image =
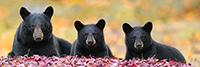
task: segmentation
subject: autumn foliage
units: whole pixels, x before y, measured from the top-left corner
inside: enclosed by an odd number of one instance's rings
[[[172,60],[171,59],[168,63],[167,59],[161,60],[157,59],[152,57],[153,58],[144,59],[134,58],[131,60],[125,60],[121,58],[111,57],[108,60],[105,56],[105,58],[95,58],[91,56],[87,57],[82,56],[81,58],[76,57],[78,56],[74,56],[56,57],[57,56],[50,57],[34,55],[31,57],[25,56],[21,56],[16,59],[17,58],[10,58],[10,59],[6,57],[1,57],[0,60],[0,66],[10,67],[25,67],[29,66],[34,67],[75,67],[79,66],[78,67],[82,66],[87,67],[196,67],[190,64],[186,64],[182,62],[175,62]]]

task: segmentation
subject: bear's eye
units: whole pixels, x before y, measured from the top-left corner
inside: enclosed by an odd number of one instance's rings
[[[35,28],[35,24],[31,25],[31,28],[34,29]]]
[[[143,36],[139,36],[142,38],[143,38]]]
[[[42,24],[39,25],[41,26],[39,27],[44,28],[44,25]]]
[[[93,32],[92,34],[95,35],[97,34]]]
[[[85,35],[88,35],[88,33],[85,33]]]
[[[143,37],[145,36],[140,36],[141,39],[145,38]]]
[[[133,39],[136,39],[136,36],[133,36]]]

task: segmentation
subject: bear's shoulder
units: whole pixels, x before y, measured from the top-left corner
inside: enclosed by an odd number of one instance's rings
[[[177,49],[171,46],[165,44],[154,42],[155,47],[157,50],[158,51],[166,51],[170,52],[179,51]]]

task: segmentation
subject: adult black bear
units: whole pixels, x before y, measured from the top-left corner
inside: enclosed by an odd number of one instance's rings
[[[133,28],[127,23],[124,23],[123,26],[123,30],[126,36],[125,38],[126,48],[127,48],[126,52],[126,56],[125,58],[126,60],[131,59],[134,57],[137,57],[147,59],[149,57],[154,57],[154,56],[159,59],[161,60],[162,59],[166,59],[170,60],[169,59],[179,62],[186,62],[184,57],[176,48],[163,44],[158,43],[151,38],[151,34],[152,26],[153,26],[151,22],[146,23],[143,27],[141,26],[137,26]]]
[[[21,6],[20,13],[20,14],[23,20],[17,30],[15,34],[12,50],[12,51],[7,55],[12,57],[15,56],[22,56],[26,54],[29,56],[31,56],[35,54],[49,56],[59,56],[64,54],[69,55],[70,53],[71,44],[69,42],[62,39],[58,38],[53,35],[52,30],[51,18],[54,12],[52,7],[50,6],[42,13],[30,13],[26,8],[22,7]]]
[[[75,27],[78,32],[78,36],[77,40],[75,40],[72,46],[70,54],[72,56],[78,55],[78,57],[83,56],[89,57],[88,56],[90,55],[96,57],[109,57],[113,56],[110,49],[109,48],[106,44],[104,40],[104,37],[103,30],[105,26],[105,22],[102,18],[101,20],[99,20],[97,24],[93,24],[83,25],[80,21],[76,21],[74,25],[75,25]]]

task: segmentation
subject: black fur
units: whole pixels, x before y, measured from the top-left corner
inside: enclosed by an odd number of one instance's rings
[[[161,60],[164,59],[168,59],[169,61],[169,59],[179,62],[186,62],[184,56],[175,48],[164,44],[158,43],[151,38],[151,34],[150,34],[152,29],[152,25],[153,26],[151,22],[146,23],[143,27],[141,26],[137,26],[132,28],[128,23],[124,23],[123,26],[123,30],[126,35],[125,40],[127,50],[126,51],[126,55],[125,59],[128,60],[134,58],[132,57],[137,57],[147,59],[149,57],[155,57]],[[133,45],[135,44],[140,43],[140,41],[141,41],[144,46],[143,45],[142,49],[138,49]],[[138,41],[138,40],[140,40],[139,43]]]
[[[104,40],[104,37],[103,30],[105,26],[105,22],[102,18],[101,20],[99,20],[97,24],[93,24],[83,25],[80,21],[76,21],[75,23],[75,27],[78,32],[78,37],[74,42],[71,49],[70,55],[73,56],[78,55],[78,57],[83,56],[89,57],[88,56],[90,55],[96,57],[109,57],[113,56],[111,51],[107,45],[106,44]],[[86,44],[87,37],[90,38],[90,37],[94,37],[94,39],[96,43],[95,42],[94,46],[91,47]],[[92,40],[91,40],[92,42],[94,41]]]
[[[53,9],[50,5],[43,13],[30,13],[26,8],[22,7],[20,10],[20,14],[23,20],[19,26],[15,34],[12,50],[12,51],[7,55],[12,57],[15,56],[22,56],[28,54],[26,55],[31,56],[35,54],[49,56],[59,56],[63,54],[65,54],[69,55],[70,53],[71,44],[69,42],[62,39],[58,38],[52,33],[52,29],[51,18],[53,14]],[[42,40],[39,42],[35,41],[33,35],[35,34],[33,33],[36,28],[41,29],[43,34],[43,40]]]

